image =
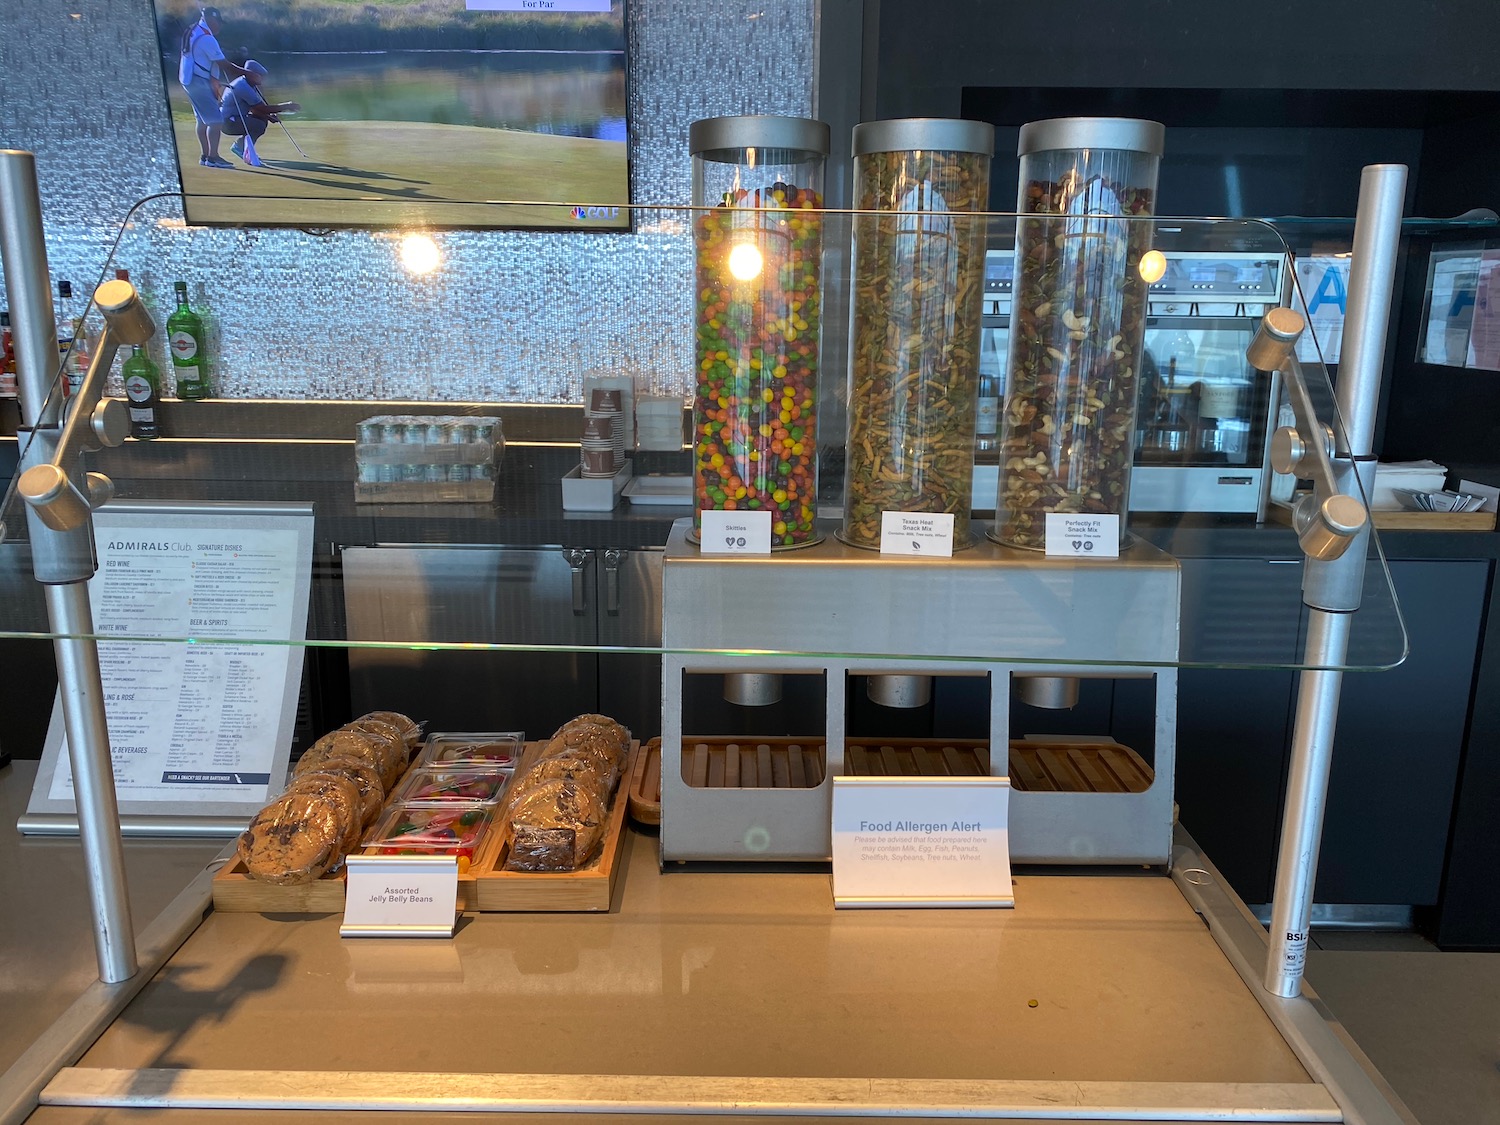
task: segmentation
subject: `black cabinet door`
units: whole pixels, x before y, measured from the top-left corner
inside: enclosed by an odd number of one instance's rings
[[[1427,905],[1438,899],[1485,602],[1489,564],[1486,560],[1395,561],[1389,565],[1409,637],[1410,655],[1401,666],[1386,672],[1351,672],[1344,675],[1315,895],[1316,902]],[[1398,651],[1399,634],[1351,645],[1351,656],[1367,644],[1369,651]],[[1354,626],[1396,633],[1394,617],[1382,613]]]
[[[1260,903],[1270,899],[1289,734],[1294,675],[1290,671],[1237,668],[1186,667],[1179,677],[1176,794],[1182,822],[1245,902]],[[1225,559],[1182,559],[1183,601],[1183,660],[1188,663],[1210,664],[1216,661],[1287,663],[1297,658],[1301,612],[1301,565],[1297,560]]]

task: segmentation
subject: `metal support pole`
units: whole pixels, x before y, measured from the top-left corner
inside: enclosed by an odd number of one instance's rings
[[[1340,671],[1308,670],[1300,673],[1293,744],[1272,907],[1271,940],[1265,974],[1266,989],[1276,995],[1286,997],[1298,995],[1305,965],[1308,932],[1342,678]],[[1303,659],[1310,664],[1337,665],[1346,654],[1351,615],[1314,609],[1310,611]]]
[[[129,905],[117,801],[96,643],[92,638],[93,628],[87,583],[44,586],[51,628],[57,634],[54,645],[81,842],[86,867],[100,980],[113,985],[133,977],[138,967],[134,932]]]
[[[1346,661],[1352,613],[1359,608],[1364,582],[1368,528],[1341,557],[1327,562],[1309,558],[1305,565],[1303,592],[1311,613],[1303,660],[1310,670],[1301,673],[1264,980],[1267,991],[1284,998],[1300,994],[1342,675],[1337,669]],[[1353,494],[1356,476],[1363,480],[1366,499],[1373,479],[1373,427],[1378,404],[1407,173],[1405,165],[1369,165],[1363,170],[1357,210],[1346,317],[1336,391],[1340,425],[1335,425],[1336,451],[1334,470],[1342,491]]]
[[[66,532],[47,527],[33,508],[27,507],[28,526],[35,576],[45,585],[50,629],[53,634],[61,699],[72,769],[81,840],[89,885],[100,979],[115,984],[136,974],[138,964],[126,885],[117,804],[87,582],[96,569],[91,519]],[[49,462],[58,442],[58,396],[50,394],[59,366],[34,155],[24,151],[0,150],[0,250],[13,326],[22,414],[22,469]],[[66,466],[69,478],[86,489],[80,464]]]

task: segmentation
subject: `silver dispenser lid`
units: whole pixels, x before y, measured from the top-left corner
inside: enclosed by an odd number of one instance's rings
[[[827,157],[830,151],[831,134],[828,124],[817,120],[773,115],[750,115],[710,118],[691,122],[689,130],[689,145],[691,155],[718,162],[739,163],[740,151],[748,148],[769,149]]]
[[[1140,119],[1098,117],[1070,117],[1043,120],[1026,124],[1020,129],[1017,154],[1022,157],[1041,151],[1092,149],[1133,151],[1160,157],[1164,150],[1165,128],[1160,122]]]
[[[954,119],[932,118],[905,118],[862,123],[853,128],[852,153],[854,157],[877,152],[923,151],[950,151],[974,153],[988,157],[994,155],[994,127],[988,123]]]

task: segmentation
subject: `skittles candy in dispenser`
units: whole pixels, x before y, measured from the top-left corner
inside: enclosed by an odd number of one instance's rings
[[[695,489],[694,542],[705,510],[770,511],[772,548],[785,549],[817,543],[817,382],[821,328],[821,277],[823,180],[830,139],[829,126],[814,120],[773,116],[741,116],[700,120],[690,126],[695,213],[697,370],[694,403]]]

